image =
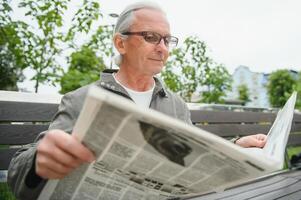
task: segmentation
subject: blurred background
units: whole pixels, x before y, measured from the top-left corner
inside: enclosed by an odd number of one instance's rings
[[[300,1],[292,0],[241,1],[237,0],[219,1],[215,0],[161,1],[156,1],[166,11],[171,27],[171,33],[181,40],[176,48],[171,50],[170,57],[164,70],[160,75],[170,89],[182,96],[187,102],[216,104],[239,105],[253,107],[281,107],[293,90],[301,91],[301,58],[299,54],[301,50],[301,24]],[[116,53],[111,42],[112,32],[119,13],[129,4],[136,1],[130,0],[83,0],[79,1],[71,0],[47,0],[43,1],[19,0],[2,0],[0,7],[0,89],[27,92],[34,92],[48,94],[63,94],[99,79],[99,73],[106,68],[117,68],[112,60]],[[301,106],[299,94],[297,108]]]

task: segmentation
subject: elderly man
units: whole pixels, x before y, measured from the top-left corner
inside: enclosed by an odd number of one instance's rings
[[[178,39],[170,34],[170,29],[169,24],[163,11],[156,5],[149,3],[138,3],[128,6],[121,14],[116,25],[113,40],[115,47],[120,55],[118,62],[119,64],[119,70],[115,73],[101,73],[101,79],[93,84],[130,99],[140,106],[152,108],[168,115],[179,119],[191,124],[190,117],[190,113],[184,101],[174,94],[169,91],[155,75],[161,72],[168,57],[170,48],[177,45]],[[61,179],[84,162],[91,162],[95,159],[93,153],[82,144],[75,137],[70,134],[82,107],[88,87],[86,86],[65,95],[62,100],[57,113],[47,132],[41,133],[36,143],[17,152],[10,165],[8,177],[9,184],[18,199],[36,199],[44,186],[48,179]],[[265,143],[265,136],[260,134],[242,138],[236,141],[237,144],[244,147],[256,146],[257,147],[263,147]]]

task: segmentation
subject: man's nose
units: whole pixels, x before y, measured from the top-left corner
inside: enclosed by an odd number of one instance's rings
[[[168,46],[165,45],[164,37],[163,39],[162,37],[160,41],[157,45],[157,48],[161,49],[163,51],[167,51],[168,53],[169,49]]]

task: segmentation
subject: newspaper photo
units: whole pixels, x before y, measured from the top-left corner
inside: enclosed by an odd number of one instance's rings
[[[274,171],[282,169],[284,162],[284,152],[293,117],[296,93],[293,94],[284,107],[279,113],[268,135],[267,145],[260,151],[253,152],[253,148],[249,151],[213,134],[151,109],[141,108],[129,100],[97,87],[91,87],[89,91],[82,110],[73,131],[77,136],[95,155],[97,159],[94,163],[82,165],[62,180],[49,180],[45,187],[40,195],[39,200],[80,200],[84,199],[93,200],[124,200],[143,199],[148,200],[173,199],[215,191],[221,191],[226,188]]]

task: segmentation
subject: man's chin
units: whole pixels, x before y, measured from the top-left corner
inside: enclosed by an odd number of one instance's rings
[[[162,70],[164,66],[163,61],[162,63],[160,62],[155,62],[157,63],[151,62],[153,63],[147,63],[149,64],[145,65],[145,72],[147,72],[153,75],[157,75],[157,74],[161,73]]]
[[[155,66],[154,69],[154,75],[161,73],[162,70],[164,66],[162,65],[158,66]]]

